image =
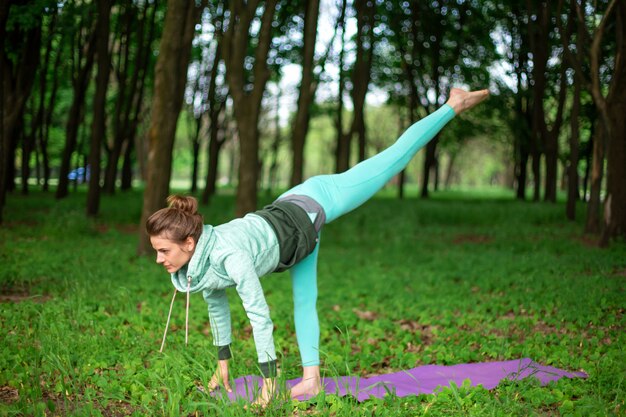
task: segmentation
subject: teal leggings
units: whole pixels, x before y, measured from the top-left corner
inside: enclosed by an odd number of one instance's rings
[[[314,199],[323,207],[326,215],[326,224],[360,206],[369,199],[397,174],[403,170],[415,154],[435,136],[456,114],[449,105],[445,105],[432,114],[409,127],[394,144],[380,153],[362,162],[345,172],[339,174],[315,176],[287,191],[280,198],[290,195],[305,195]],[[315,366],[320,364],[319,345],[319,322],[316,308],[317,294],[317,262],[319,247],[319,241],[313,252],[290,269],[293,290],[294,306],[294,316],[297,338],[303,366]]]

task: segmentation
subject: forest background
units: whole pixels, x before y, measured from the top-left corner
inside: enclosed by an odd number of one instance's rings
[[[164,205],[169,192],[195,194],[207,221],[218,225],[270,201],[287,187],[318,173],[341,172],[392,143],[411,124],[442,106],[452,86],[491,89],[491,99],[451,122],[375,200],[326,228],[320,264],[318,305],[326,376],[381,374],[429,364],[447,365],[527,358],[564,369],[585,371],[589,378],[564,379],[544,387],[532,379],[502,382],[495,390],[452,384],[433,395],[374,399],[358,404],[350,397],[322,396],[308,402],[274,402],[265,415],[625,415],[624,298],[626,215],[626,2],[620,0],[426,1],[101,0],[97,1],[8,0],[0,2],[0,222],[0,326],[4,340],[0,356],[0,415],[248,415],[246,408],[199,394],[215,370],[205,304],[192,298],[188,347],[183,343],[184,297],[178,297],[165,353],[158,353],[171,296],[169,279],[152,257],[135,255],[153,253],[141,232],[145,217]],[[290,282],[280,276],[262,281],[272,311],[284,379],[300,376]],[[232,377],[257,373],[250,322],[236,297],[230,297],[238,356],[232,363]]]
[[[444,103],[451,86],[491,89],[492,99],[478,110],[452,123],[396,181],[399,196],[403,198],[405,184],[416,185],[421,198],[442,187],[509,187],[519,199],[556,201],[560,189],[568,200],[566,216],[573,220],[577,200],[586,203],[586,231],[597,234],[601,246],[626,233],[626,133],[624,129],[626,68],[626,3],[614,0],[589,2],[581,0],[506,2],[476,1],[207,1],[136,1],[132,0],[78,1],[5,1],[0,8],[0,34],[3,40],[1,73],[0,208],[11,193],[40,188],[63,200],[77,183],[88,183],[87,216],[97,216],[101,194],[144,187],[142,220],[163,205],[172,185],[196,193],[206,205],[219,185],[236,190],[236,216],[256,209],[259,189],[285,188],[317,173],[339,172],[390,144],[406,128]],[[146,236],[141,236],[138,252],[148,251]]]

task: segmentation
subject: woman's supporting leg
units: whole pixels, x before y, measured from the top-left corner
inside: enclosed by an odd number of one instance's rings
[[[290,269],[293,291],[295,328],[303,369],[303,380],[291,389],[291,397],[299,397],[304,395],[315,396],[321,389],[319,342],[319,322],[316,308],[317,294],[317,261],[320,243],[318,242],[312,253]]]
[[[320,364],[319,349],[319,324],[316,307],[317,297],[317,261],[320,243],[318,242],[314,251],[290,269],[292,284],[294,307],[294,317],[296,333],[303,366],[315,366]]]

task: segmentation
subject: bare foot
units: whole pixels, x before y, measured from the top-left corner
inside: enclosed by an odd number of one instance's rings
[[[301,381],[293,387],[291,388],[290,393],[291,398],[294,398],[302,396],[309,398],[316,396],[322,389],[321,379],[319,366],[303,367],[303,376]]]
[[[484,100],[489,96],[489,92],[487,89],[475,91],[468,91],[457,88],[451,88],[450,95],[447,104],[451,106],[457,115],[465,111],[470,109]]]
[[[265,409],[276,395],[277,395],[276,382],[274,378],[263,378],[263,385],[261,391],[250,406],[251,410],[258,409]],[[245,410],[249,407],[244,406]]]

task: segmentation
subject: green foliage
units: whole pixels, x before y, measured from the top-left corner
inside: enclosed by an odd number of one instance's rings
[[[7,22],[7,31],[18,30],[26,31],[36,27],[41,24],[42,15],[56,12],[58,6],[58,2],[54,0],[35,0],[37,1],[22,2],[26,4],[11,4],[9,10],[10,11]],[[6,44],[5,43],[4,47],[11,46]]]
[[[579,416],[624,414],[626,366],[623,297],[626,272],[626,246],[622,242],[602,250],[581,234],[582,224],[565,222],[562,204],[531,204],[514,201],[509,191],[482,193],[434,193],[432,200],[392,200],[386,191],[364,207],[325,227],[319,265],[319,297],[323,366],[325,376],[390,372],[430,363],[449,364],[530,357],[543,364],[588,372],[589,379],[563,379],[542,388],[534,379],[505,383],[490,391],[465,383],[442,388],[439,394],[398,398],[392,395],[359,403],[352,398],[325,394],[306,402],[275,402],[265,415],[416,415],[445,416],[556,415]],[[79,192],[58,203],[45,194],[10,197],[0,237],[1,284],[0,323],[4,343],[0,356],[0,415],[249,415],[241,403],[231,404],[224,398],[208,398],[195,390],[195,384],[206,384],[215,367],[215,358],[203,299],[191,297],[189,346],[184,346],[184,296],[176,302],[164,354],[158,352],[171,293],[168,276],[151,259],[135,257],[141,202],[140,193],[103,198],[101,219],[87,220],[83,213],[84,194]],[[262,280],[277,328],[274,335],[281,358],[282,379],[299,377],[299,358],[294,334],[290,281],[287,274],[278,274]],[[256,372],[256,355],[247,319],[234,292],[231,297],[236,356],[232,362],[233,377]],[[235,198],[221,195],[201,211],[214,224],[230,219]]]

